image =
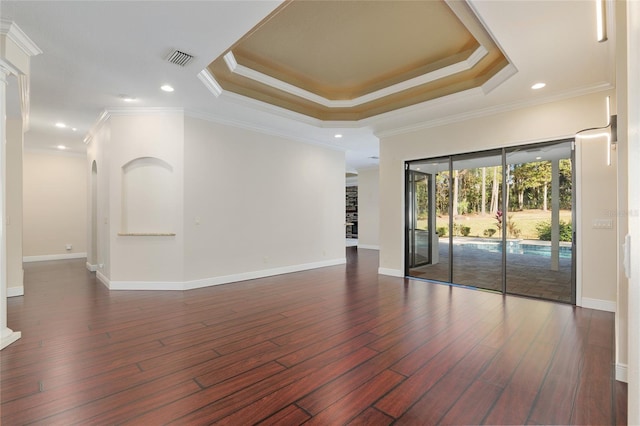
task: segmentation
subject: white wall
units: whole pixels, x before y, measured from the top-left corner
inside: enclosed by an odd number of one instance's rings
[[[88,232],[89,248],[98,252],[89,254],[98,263],[87,267],[97,270],[98,276],[110,289],[187,289],[336,264],[345,262],[344,241],[344,153],[185,116],[181,111],[146,111],[106,114],[92,132],[84,168],[86,176],[90,177],[94,161],[97,168],[97,243],[93,244],[94,232]],[[92,222],[93,208],[90,195],[87,200],[87,218]]]
[[[380,271],[385,274],[403,275],[403,257],[404,161],[501,147],[541,141],[550,141],[573,136],[577,130],[606,124],[605,98],[611,93],[601,92],[580,97],[501,113],[437,127],[427,128],[409,133],[383,138],[380,143],[380,204],[381,208],[380,259]],[[590,186],[582,188],[582,204],[576,207],[586,222],[578,239],[578,256],[582,256],[581,282],[577,283],[582,291],[582,299],[576,303],[613,309],[616,301],[617,253],[615,249],[617,238],[617,224],[614,217],[614,228],[609,230],[591,229],[593,218],[609,218],[617,207],[616,180],[616,166],[606,166],[605,141],[589,141],[590,145],[578,159],[577,167],[582,170],[584,182]]]
[[[85,170],[85,155],[70,154],[59,151],[37,150],[25,149],[23,159],[23,177],[24,181],[23,204],[23,254],[26,260],[43,260],[47,258],[84,257],[86,253],[87,228],[86,219],[87,177]],[[66,250],[66,244],[72,244],[72,250]]]
[[[100,122],[97,129],[95,129],[87,145],[87,160],[85,166],[85,173],[88,178],[87,211],[87,219],[88,227],[87,234],[88,268],[98,273],[98,277],[103,277],[107,279],[111,276],[110,267],[110,234],[111,230],[109,204],[110,182],[109,178],[110,156],[109,147],[111,143],[110,129],[110,121]],[[92,169],[95,162],[96,169],[95,184],[91,181]],[[95,195],[96,200],[95,207],[92,200]],[[94,214],[96,219],[94,225],[93,220]]]
[[[230,280],[281,272],[302,267],[313,267],[344,262],[344,219],[345,199],[344,176],[345,162],[344,153],[251,131],[186,117],[185,122],[185,277],[187,281],[228,276]]]
[[[358,247],[362,248],[375,249],[379,249],[379,225],[380,227],[379,212],[380,207],[379,200],[379,172],[378,167],[358,170]]]
[[[6,153],[6,212],[7,218],[6,222],[7,256],[7,293],[9,297],[22,295],[24,291],[23,286],[23,269],[22,265],[23,255],[22,231],[23,227],[23,169],[22,165],[23,143],[22,119],[8,118],[6,122],[6,136],[7,140]]]
[[[640,72],[640,3],[633,1],[617,4],[617,27],[627,30],[621,32],[622,37],[618,37],[618,79],[619,91],[624,92],[626,96],[619,100],[623,116],[621,133],[623,142],[628,144],[628,157],[619,159],[628,163],[627,191],[621,195],[629,202],[622,207],[626,209],[620,213],[628,216],[628,232],[631,238],[630,252],[631,264],[630,279],[628,283],[628,307],[626,298],[619,302],[625,309],[621,316],[627,319],[624,326],[628,326],[628,338],[618,346],[629,357],[620,357],[621,362],[628,362],[628,424],[640,424],[640,261],[640,192],[640,169],[637,164],[640,157],[640,83],[638,79]],[[621,287],[627,290],[627,280],[621,280]],[[627,332],[626,327],[619,332]]]
[[[163,113],[113,115],[109,120],[109,143],[102,149],[108,152],[109,162],[101,168],[98,163],[98,174],[102,168],[109,183],[108,193],[98,195],[108,206],[110,268],[108,277],[114,281],[180,282],[183,276],[183,248],[184,234],[182,230],[184,122],[182,113],[168,111]],[[145,187],[134,184],[128,188],[139,192],[125,196],[123,192],[126,179],[126,166],[135,159],[152,158],[168,163],[171,168],[170,176],[161,184],[151,182]],[[125,204],[126,197],[151,199],[160,198],[169,195],[173,202],[163,203],[163,214],[171,220],[162,221],[164,227],[156,229],[130,229],[126,226],[127,216],[137,219],[146,212],[130,209],[146,207],[138,204],[133,206]],[[150,234],[176,234],[164,236],[126,236],[121,234],[139,232]],[[150,215],[157,216],[157,205],[148,205]],[[90,171],[91,164],[84,166]]]

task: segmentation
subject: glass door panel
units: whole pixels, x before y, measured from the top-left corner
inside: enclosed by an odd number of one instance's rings
[[[573,210],[573,180],[572,141],[559,143],[510,149],[506,154],[508,193],[505,220],[507,242],[506,263],[506,291],[509,293],[565,302],[575,303],[573,257],[574,253]]]
[[[448,226],[445,219],[440,219],[443,215],[448,217],[449,169],[449,159],[442,160],[431,160],[427,162],[417,162],[409,164],[407,171],[407,239],[408,243],[406,273],[410,276],[448,282],[450,278],[447,234]]]
[[[408,217],[410,253],[409,266],[413,268],[431,263],[431,250],[429,238],[429,222],[427,218],[429,205],[430,175],[409,169],[408,184],[409,182],[409,198],[410,208]]]
[[[449,220],[452,239],[452,283],[498,291],[503,291],[502,224],[501,220],[502,184],[502,151],[494,151],[486,153],[454,156],[452,164],[452,205]]]

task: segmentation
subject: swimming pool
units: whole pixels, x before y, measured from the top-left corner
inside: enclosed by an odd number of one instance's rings
[[[528,244],[517,241],[507,241],[507,253],[510,254],[535,255],[540,256],[551,257],[551,245]],[[480,243],[467,243],[459,244],[453,243],[456,245],[492,252],[502,253],[502,244],[498,242],[482,242]],[[559,246],[559,257],[570,259],[572,256],[572,246]]]

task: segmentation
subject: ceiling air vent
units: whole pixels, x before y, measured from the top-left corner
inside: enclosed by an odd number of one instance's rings
[[[178,50],[174,50],[166,59],[171,63],[184,67],[194,58],[194,56]]]

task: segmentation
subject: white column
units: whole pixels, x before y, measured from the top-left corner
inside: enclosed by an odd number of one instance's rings
[[[0,190],[0,220],[1,224],[0,231],[0,330],[0,349],[4,348],[22,337],[20,332],[16,332],[7,327],[7,258],[6,254],[7,250],[6,233],[6,126],[6,90],[7,78],[9,74],[6,70],[0,68],[0,172],[1,181]]]

